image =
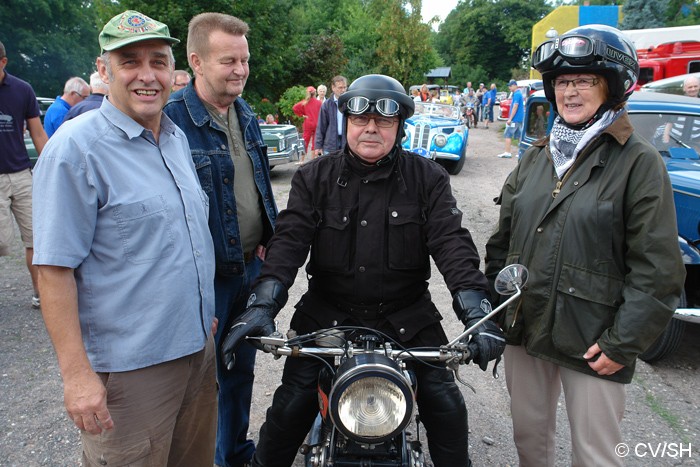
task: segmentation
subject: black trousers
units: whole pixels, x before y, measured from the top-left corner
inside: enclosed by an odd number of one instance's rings
[[[261,428],[257,448],[253,458],[253,466],[264,467],[288,467],[292,465],[299,447],[303,442],[318,412],[317,391],[317,379],[322,363],[311,359],[299,358],[287,358],[283,372],[282,384],[276,391],[265,422]],[[426,429],[430,454],[435,467],[466,467],[470,465],[468,450],[468,429],[467,410],[462,396],[455,382],[452,372],[415,363],[414,368],[418,383],[417,400],[420,417]]]

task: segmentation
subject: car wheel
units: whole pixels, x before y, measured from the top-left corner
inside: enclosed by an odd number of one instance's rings
[[[680,345],[685,327],[685,321],[673,318],[669,323],[665,330],[647,350],[638,356],[639,358],[648,363],[652,364],[673,353]],[[684,291],[680,297],[679,308],[687,307],[687,299]]]
[[[467,146],[465,142],[462,151],[460,155],[460,159],[456,161],[450,161],[439,159],[438,161],[447,171],[451,175],[458,175],[461,171],[465,163],[466,157],[466,150]]]

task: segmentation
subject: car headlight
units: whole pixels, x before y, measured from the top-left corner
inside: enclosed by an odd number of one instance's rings
[[[447,143],[447,138],[444,134],[439,134],[435,136],[434,143],[439,147],[444,147]]]
[[[381,355],[360,354],[345,362],[339,367],[335,382],[329,396],[330,415],[334,423],[341,433],[356,441],[369,444],[377,444],[395,436],[409,424],[414,408],[414,396],[412,387],[395,362]]]
[[[280,138],[279,141],[279,147],[280,151],[286,149],[286,142],[284,138]]]

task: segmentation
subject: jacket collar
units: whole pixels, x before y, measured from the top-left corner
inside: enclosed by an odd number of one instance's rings
[[[634,132],[634,128],[631,123],[628,112],[626,111],[607,128],[601,134],[610,134],[620,145],[624,145]],[[538,140],[533,143],[533,146],[541,147],[545,147],[549,146],[549,136]]]
[[[193,122],[196,126],[201,127],[208,123],[211,125],[215,125],[209,113],[201,100],[197,94],[194,85],[196,77],[190,81],[190,82],[182,91],[187,110]],[[239,96],[233,103],[234,108],[239,118],[241,128],[244,128],[247,121],[256,117],[244,104],[244,100]]]

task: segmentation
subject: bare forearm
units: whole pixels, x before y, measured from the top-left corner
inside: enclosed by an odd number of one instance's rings
[[[82,339],[78,311],[77,287],[72,269],[50,266],[39,266],[39,286],[42,299],[42,311],[46,327],[55,349],[64,383],[64,401],[67,413],[79,429],[95,434],[101,433],[103,429],[111,429],[114,425],[107,407],[107,392],[100,378],[90,365]]]
[[[56,352],[61,372],[64,377],[87,370],[92,372],[82,340],[78,314],[77,289],[72,269],[50,266],[39,266],[39,287],[42,300],[42,313],[47,330]]]
[[[48,137],[40,121],[39,117],[38,117],[27,120],[27,126],[29,130],[32,141],[38,154],[40,155],[45,145],[48,141]]]

